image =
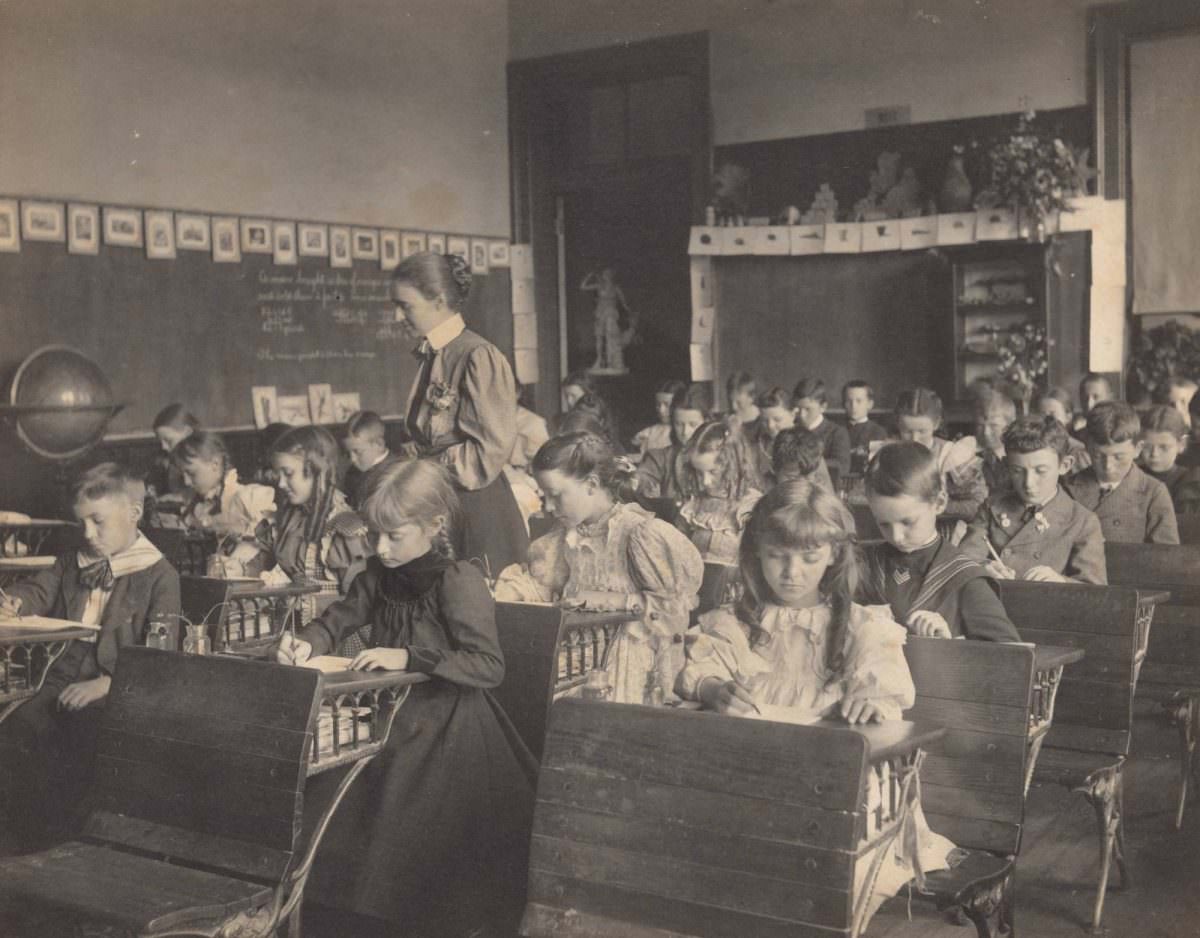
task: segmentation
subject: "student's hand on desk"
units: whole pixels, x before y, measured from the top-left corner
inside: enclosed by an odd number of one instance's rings
[[[736,681],[721,682],[719,678],[706,678],[700,690],[701,701],[707,708],[723,714],[745,714],[757,711],[757,706],[750,692]]]
[[[1067,578],[1063,576],[1048,566],[1044,565],[1039,565],[1028,570],[1022,578],[1027,581],[1057,583],[1068,582]]]
[[[71,684],[65,688],[59,696],[58,701],[60,708],[67,711],[78,711],[104,699],[109,692],[111,681],[111,675],[103,674],[95,678]]]
[[[993,560],[984,565],[986,572],[991,576],[997,579],[1016,579],[1015,571],[1000,561]]]
[[[884,718],[882,713],[875,704],[867,699],[848,695],[842,701],[840,707],[840,714],[851,725],[872,722],[882,722]]]
[[[949,626],[944,617],[935,612],[927,610],[916,610],[909,616],[906,624],[910,632],[921,637],[942,638],[949,639],[953,637]]]
[[[351,670],[388,670],[401,671],[406,670],[409,662],[409,651],[405,648],[397,648],[378,647],[367,649],[361,652],[355,657],[350,666]]]
[[[0,600],[0,619],[19,617],[23,602],[22,598],[5,595]]]
[[[312,654],[312,646],[309,642],[295,638],[290,632],[282,632],[275,653],[276,661],[281,664],[290,665],[299,665],[308,660]]]

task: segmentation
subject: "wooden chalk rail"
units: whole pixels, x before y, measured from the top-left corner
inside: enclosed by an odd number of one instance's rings
[[[213,938],[267,938],[285,923],[296,938],[304,888],[322,838],[349,787],[385,744],[397,711],[423,675],[400,672],[344,672],[332,674],[231,656],[194,656],[133,646],[122,649],[99,732],[92,810],[82,838],[39,853],[0,860],[0,898],[17,912],[35,907],[148,938],[204,935]],[[319,746],[321,712],[348,710],[356,727],[347,741]],[[306,779],[330,771],[343,771],[331,793],[322,788],[305,822]]]

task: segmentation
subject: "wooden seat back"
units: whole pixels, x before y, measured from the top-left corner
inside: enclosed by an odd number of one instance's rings
[[[891,820],[866,809],[874,762],[915,752],[912,724],[900,721],[870,728],[890,741],[882,747],[869,742],[868,734],[842,726],[797,726],[674,709],[563,699],[554,703],[538,787],[531,852],[528,903],[521,931],[524,936],[762,936],[851,934],[855,905],[854,878]]]
[[[1200,544],[1169,545],[1106,543],[1105,548],[1110,583],[1137,588],[1168,590],[1171,599],[1157,605],[1146,657],[1139,680],[1139,687],[1151,694],[1169,695],[1178,690],[1200,690]]]
[[[1138,589],[1077,584],[1056,584],[1000,580],[1000,596],[1006,610],[1024,641],[1083,649],[1086,657],[1065,669],[1059,690],[1053,724],[1045,741],[1048,747],[1127,756],[1131,742],[1132,710],[1139,658],[1142,605]]]
[[[99,731],[94,786],[95,809],[86,824],[88,838],[238,878],[277,884],[289,872],[301,832],[303,796],[322,676],[317,671],[214,656],[188,656],[146,648],[122,648]]]
[[[197,536],[182,529],[153,527],[147,527],[144,531],[145,535],[159,550],[180,575],[203,576],[207,573],[208,559],[216,548],[215,536]]]
[[[203,623],[209,626],[210,634],[215,635],[226,614],[224,604],[228,599],[231,584],[229,580],[203,576],[181,575],[180,582],[181,611],[188,621],[195,625]]]
[[[1185,545],[1200,545],[1200,513],[1177,514],[1177,523],[1181,543]]]
[[[910,637],[904,649],[916,690],[916,704],[904,715],[907,719],[945,726],[947,733],[930,750],[921,768],[923,803],[930,826],[960,846],[1006,855],[1018,854],[1024,817],[1025,786],[1035,667],[1032,646]]]
[[[737,566],[713,562],[705,562],[702,582],[697,596],[698,604],[693,613],[693,619],[704,613],[737,600],[740,587],[740,572]]]
[[[541,757],[550,707],[555,695],[571,692],[583,684],[589,671],[602,666],[607,646],[620,625],[631,617],[624,613],[566,613],[559,606],[501,602],[496,605],[497,632],[505,662],[505,678],[492,692],[535,757]]]

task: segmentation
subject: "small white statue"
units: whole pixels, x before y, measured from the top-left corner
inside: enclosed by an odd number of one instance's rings
[[[580,290],[596,292],[597,296],[594,319],[596,358],[590,370],[596,372],[624,374],[627,370],[624,361],[624,350],[633,340],[636,329],[636,315],[630,310],[620,287],[616,282],[613,270],[605,267],[598,275],[594,271],[587,274],[581,284]],[[619,316],[623,310],[629,319],[629,328],[622,330]]]

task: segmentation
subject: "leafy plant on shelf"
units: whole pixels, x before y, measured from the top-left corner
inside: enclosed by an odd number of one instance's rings
[[[999,336],[997,376],[1009,385],[1027,413],[1035,388],[1048,372],[1048,345],[1045,327],[1032,321]]]
[[[1163,325],[1147,330],[1142,329],[1134,342],[1131,358],[1131,371],[1138,387],[1152,398],[1156,398],[1164,390],[1169,379],[1177,375],[1195,378],[1200,375],[1200,338],[1191,327],[1176,321],[1171,321]]]
[[[1059,138],[1043,136],[1034,126],[1035,112],[1028,110],[1019,116],[1016,131],[1006,139],[998,141],[990,148],[991,176],[989,198],[997,205],[1015,207],[1030,216],[1032,229],[1045,224],[1045,220],[1056,212],[1069,211],[1068,199],[1080,193],[1081,182],[1086,186],[1086,174],[1081,174],[1074,151]]]

